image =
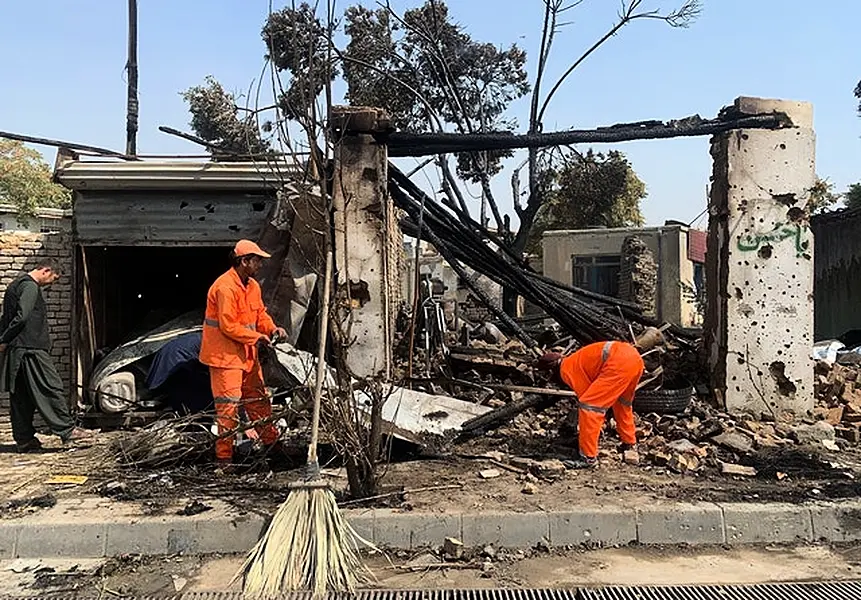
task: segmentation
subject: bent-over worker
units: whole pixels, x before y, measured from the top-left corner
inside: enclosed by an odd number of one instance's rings
[[[577,460],[566,462],[571,468],[591,468],[597,464],[599,436],[608,410],[612,409],[618,433],[624,448],[633,448],[636,444],[635,425],[633,411],[633,397],[644,370],[644,363],[640,353],[647,351],[664,342],[660,330],[650,328],[633,344],[617,341],[599,342],[587,345],[567,357],[552,351],[539,358],[538,368],[555,372],[578,396],[578,433],[579,455]]]
[[[53,434],[60,437],[64,444],[89,438],[89,432],[76,427],[63,388],[63,383],[50,355],[51,345],[47,316],[47,309],[41,289],[54,283],[61,275],[56,260],[48,258],[39,261],[34,269],[18,277],[6,288],[0,320],[0,390],[10,391],[10,414],[14,440],[18,453],[37,452],[42,447],[32,422],[37,410]]]
[[[257,343],[271,345],[273,339],[286,337],[286,331],[275,324],[264,306],[260,286],[253,276],[259,271],[263,260],[271,256],[250,240],[239,240],[231,253],[232,267],[217,279],[209,289],[200,352],[200,362],[209,367],[212,392],[215,405],[219,436],[239,426],[239,408],[243,408],[248,418],[253,421],[269,418],[272,413],[271,402],[264,384],[262,369],[259,361]],[[223,467],[233,462],[234,435],[217,438],[215,450],[216,462]],[[274,446],[278,441],[278,432],[272,422],[255,427],[259,437],[266,446]]]

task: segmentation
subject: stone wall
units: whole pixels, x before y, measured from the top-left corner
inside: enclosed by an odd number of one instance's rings
[[[657,309],[658,267],[653,254],[644,241],[634,235],[624,239],[621,251],[621,263],[619,279],[619,295],[620,299],[636,303],[643,309],[643,313],[650,317],[657,317]]]
[[[8,285],[22,273],[31,270],[41,257],[51,257],[58,261],[62,270],[61,278],[49,287],[42,290],[48,307],[48,315],[51,338],[53,343],[52,354],[59,372],[63,380],[67,395],[71,398],[72,369],[71,333],[72,329],[72,279],[73,247],[70,232],[52,233],[39,233],[14,232],[0,234],[0,297],[4,294]],[[3,402],[7,401],[4,393]]]

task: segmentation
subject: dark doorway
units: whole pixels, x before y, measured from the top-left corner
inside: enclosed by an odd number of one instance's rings
[[[204,311],[207,292],[213,281],[229,267],[228,259],[230,247],[176,247],[118,246],[96,247],[81,247],[79,259],[86,281],[79,306],[91,314],[91,339],[97,348],[112,348],[192,310]]]

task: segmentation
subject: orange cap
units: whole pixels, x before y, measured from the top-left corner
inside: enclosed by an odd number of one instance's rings
[[[256,255],[265,258],[271,258],[270,254],[264,251],[254,242],[250,240],[243,239],[237,242],[234,249],[235,255],[239,257],[250,255]]]

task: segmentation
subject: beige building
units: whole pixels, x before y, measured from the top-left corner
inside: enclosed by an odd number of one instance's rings
[[[0,233],[51,233],[67,231],[71,231],[71,219],[72,213],[71,209],[45,208],[38,208],[34,217],[21,220],[18,215],[18,209],[13,205],[0,203]]]
[[[663,226],[654,227],[549,231],[543,235],[543,274],[552,279],[613,297],[619,297],[619,279],[622,263],[622,246],[625,239],[633,235],[642,240],[651,252],[657,267],[657,279],[655,304],[658,319],[686,327],[702,326],[702,318],[697,308],[697,295],[704,293],[705,232],[688,228],[684,225],[670,222]]]

